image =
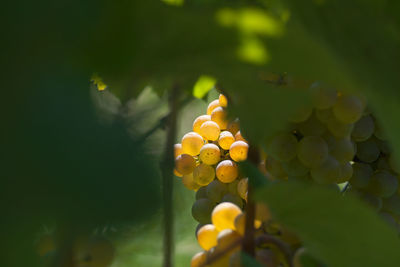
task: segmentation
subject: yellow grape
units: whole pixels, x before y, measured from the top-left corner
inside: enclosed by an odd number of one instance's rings
[[[255,219],[257,219],[261,221],[266,222],[270,220],[271,218],[271,214],[269,209],[268,206],[263,203],[256,203],[255,208]]]
[[[207,108],[207,115],[211,115],[212,112],[215,108],[220,107],[220,104],[218,99],[215,100],[212,101],[212,103],[211,101]]]
[[[227,130],[233,134],[234,136],[240,129],[240,123],[238,118],[234,119],[236,120],[231,121],[228,125],[228,126]]]
[[[247,143],[249,142],[241,135],[241,131],[239,130],[235,135],[235,140],[238,141],[243,141]]]
[[[217,245],[217,237],[219,232],[218,231],[213,224],[206,224],[199,229],[197,233],[197,239],[199,244],[204,250],[208,250]]]
[[[333,107],[333,112],[335,116],[339,121],[343,123],[348,124],[354,123],[360,119],[363,113],[364,106],[362,102],[358,97],[349,95],[343,95],[339,97],[337,101]]]
[[[176,170],[176,168],[174,168],[174,175],[178,177],[182,177],[183,175]]]
[[[183,175],[189,174],[192,173],[196,166],[196,162],[194,158],[191,156],[187,154],[180,154],[175,160],[175,167],[177,172]]]
[[[190,190],[192,190],[197,191],[201,186],[197,184],[194,180],[193,175],[193,173],[189,173],[191,174],[183,175],[182,178],[182,182],[184,186]]]
[[[181,144],[175,144],[174,147],[174,152],[175,158],[182,154],[183,153],[182,146]]]
[[[228,100],[226,96],[222,94],[220,94],[219,97],[219,103],[221,107],[227,107],[228,103]]]
[[[212,165],[217,164],[220,160],[221,155],[220,154],[220,150],[218,146],[214,144],[206,144],[201,148],[199,157],[202,162],[208,165]]]
[[[245,232],[245,227],[246,217],[245,213],[241,213],[243,214],[240,214],[236,217],[234,222],[235,228],[236,231],[243,236]],[[260,220],[255,219],[254,222],[254,228],[257,229],[261,227],[262,223]]]
[[[205,262],[206,264],[207,257],[207,253],[203,251],[196,253],[192,258],[190,267],[199,267],[204,266]]]
[[[207,121],[203,123],[200,128],[200,134],[207,140],[214,141],[218,140],[220,133],[220,128],[218,124],[216,122],[212,121]]]
[[[228,183],[232,182],[237,178],[238,174],[238,169],[237,164],[230,160],[224,160],[219,163],[216,168],[216,175],[219,180],[224,183]]]
[[[183,153],[193,156],[199,155],[201,147],[204,145],[204,141],[202,137],[202,136],[197,133],[193,132],[189,132],[183,136],[182,141],[181,141]]]
[[[223,131],[222,133],[221,131],[219,138],[218,143],[221,148],[225,150],[229,150],[229,149],[233,142],[235,142],[235,139],[232,133],[228,131]]]
[[[193,131],[200,134],[200,128],[203,123],[207,121],[211,121],[211,116],[209,115],[202,115],[198,117],[194,120],[193,125]]]
[[[53,235],[49,234],[44,234],[46,235],[41,236],[36,245],[36,249],[39,255],[42,257],[46,254],[56,249],[56,243],[54,239]]]
[[[74,243],[72,249],[72,253],[75,266],[80,267],[86,266],[95,267],[106,267],[110,266],[114,258],[115,254],[115,249],[112,243],[108,240],[104,238],[100,237],[79,237]]]
[[[227,248],[240,239],[241,239],[241,235],[237,232],[232,229],[224,229],[218,234],[217,241],[218,245],[217,250],[223,250]],[[240,244],[238,244],[234,249],[230,250],[230,254],[231,253],[240,249]]]
[[[218,231],[221,231],[225,229],[235,229],[234,222],[235,218],[240,214],[242,213],[241,209],[239,207],[232,203],[228,202],[223,202],[219,204],[213,209],[211,217],[212,221],[212,222]]]
[[[231,146],[229,152],[230,150],[230,156],[234,161],[239,162],[244,161],[248,158],[247,157],[249,146],[246,142],[242,141],[235,141]]]
[[[244,178],[240,179],[237,185],[237,191],[239,195],[242,199],[246,199],[247,194],[248,190],[248,178]]]
[[[228,125],[227,114],[226,109],[225,109],[221,107],[217,107],[212,111],[211,116],[211,120],[217,123],[219,126],[221,130],[227,129]]]
[[[204,186],[208,185],[210,183],[214,180],[215,176],[215,173],[214,168],[208,165],[204,164],[199,164],[194,170],[193,174],[194,182],[199,185]]]

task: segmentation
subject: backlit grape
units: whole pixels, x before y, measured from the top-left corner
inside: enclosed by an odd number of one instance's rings
[[[237,162],[243,161],[247,159],[247,157],[249,146],[246,142],[240,141],[235,141],[230,147],[229,152],[232,159]]]
[[[194,182],[198,184],[199,185],[203,186],[207,185],[214,180],[215,176],[215,172],[213,167],[205,164],[200,164],[194,169],[193,174]]]
[[[215,122],[219,125],[220,129],[223,130],[227,129],[228,126],[227,113],[225,109],[221,107],[217,107],[212,111],[211,116],[211,120]]]
[[[234,204],[228,202],[224,202],[217,205],[212,212],[212,222],[219,231],[221,231],[225,229],[230,229],[234,230],[235,228],[234,223],[235,217],[242,213],[241,209],[237,206]]]
[[[220,160],[221,156],[220,154],[220,150],[218,146],[214,144],[206,144],[201,148],[199,157],[202,162],[208,165],[212,165],[217,164]]]
[[[200,135],[206,140],[214,141],[218,140],[220,133],[220,129],[217,123],[213,121],[207,121],[203,123],[200,128]]]
[[[227,131],[223,131],[222,133],[221,131],[219,138],[218,143],[221,148],[225,150],[229,150],[230,146],[235,142],[235,138],[231,132]]]
[[[218,231],[213,224],[207,224],[203,226],[202,226],[197,233],[197,239],[199,244],[204,250],[208,250],[217,245],[217,237],[219,232]]]
[[[224,160],[219,163],[216,168],[216,175],[219,180],[224,183],[229,183],[235,180],[238,176],[238,169],[237,164],[230,160]]]
[[[211,116],[209,115],[202,115],[198,117],[194,120],[193,127],[193,132],[195,132],[199,134],[200,134],[200,128],[203,123],[209,121],[211,121]]]
[[[176,171],[180,174],[184,175],[189,174],[193,172],[196,166],[196,162],[194,158],[191,156],[187,154],[180,154],[175,160],[175,165]]]
[[[182,141],[181,141],[183,153],[188,154],[192,156],[197,156],[200,152],[200,150],[204,144],[204,141],[201,135],[197,133],[193,132],[189,132],[183,136]]]

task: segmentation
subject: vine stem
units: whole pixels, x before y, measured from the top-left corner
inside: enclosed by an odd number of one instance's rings
[[[173,245],[173,233],[174,235],[173,226],[173,179],[174,157],[174,146],[176,135],[178,104],[178,95],[179,89],[177,85],[174,85],[169,96],[169,103],[170,111],[167,120],[167,130],[166,143],[163,160],[161,163],[162,178],[163,208],[163,226],[164,230],[163,243],[163,267],[173,267],[173,254],[174,250]]]

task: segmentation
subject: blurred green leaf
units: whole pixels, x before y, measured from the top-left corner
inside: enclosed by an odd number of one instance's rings
[[[336,191],[332,189],[310,184],[304,184],[296,182],[282,182],[268,185],[255,191],[255,200],[266,202],[273,214],[278,221],[297,233],[310,253],[329,266],[379,266],[393,266],[400,261],[400,241],[397,236],[395,229],[390,228],[378,215],[359,200],[349,196],[343,197]]]
[[[213,77],[205,75],[203,75],[199,77],[199,78],[196,82],[193,89],[193,96],[200,99],[204,97],[215,85],[217,80]]]

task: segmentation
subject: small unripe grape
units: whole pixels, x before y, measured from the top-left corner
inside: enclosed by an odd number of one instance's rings
[[[235,140],[238,141],[243,141],[247,143],[249,142],[242,136],[240,129],[235,135]]]
[[[229,183],[235,180],[238,176],[238,169],[237,164],[230,160],[223,160],[225,161],[221,161],[217,166],[216,171],[216,175],[219,180],[224,183]]]
[[[327,122],[327,127],[331,134],[336,137],[339,138],[346,138],[350,136],[353,129],[354,128],[354,124],[347,124],[339,121],[335,118],[333,118]]]
[[[200,223],[207,224],[211,222],[211,214],[213,210],[215,205],[214,204],[211,200],[207,199],[200,199],[195,201],[192,207],[192,215],[194,219]]]
[[[209,121],[211,121],[211,116],[209,115],[202,115],[198,117],[194,120],[193,127],[193,132],[199,133],[200,135],[200,128],[203,123]]]
[[[246,195],[248,191],[248,178],[244,178],[240,179],[237,185],[237,191],[239,195],[242,199],[246,199]]]
[[[353,169],[353,174],[350,180],[351,185],[357,188],[366,188],[369,183],[371,179],[373,172],[373,171],[372,167],[368,164],[362,163],[360,162],[356,162],[352,165]]]
[[[212,111],[211,116],[211,120],[217,123],[219,126],[221,130],[227,129],[228,123],[227,117],[227,113],[225,109],[221,107],[217,107]]]
[[[197,190],[197,191],[195,195],[195,199],[198,200],[198,199],[207,198],[207,191],[205,186],[201,187]]]
[[[373,134],[375,129],[375,124],[373,118],[370,116],[364,116],[354,124],[354,128],[351,135],[354,140],[358,142],[365,141],[370,138]]]
[[[207,185],[214,180],[215,176],[215,172],[213,167],[205,164],[200,164],[194,169],[193,174],[194,182],[198,184],[198,185],[205,186]]]
[[[375,141],[371,138],[366,141],[357,143],[357,150],[356,154],[357,156],[361,161],[371,163],[378,159],[378,158],[380,154],[380,150],[378,146]]]
[[[174,147],[174,152],[175,158],[182,154],[183,153],[182,146],[181,144],[175,144]]]
[[[221,148],[225,150],[229,150],[229,149],[233,142],[235,142],[235,139],[232,133],[228,131],[223,131],[222,133],[221,131],[219,138],[218,143]]]
[[[340,176],[341,172],[341,167],[339,163],[336,159],[331,156],[327,156],[329,157],[321,164],[316,167],[311,169],[311,176],[315,182],[319,183],[320,184],[327,184],[335,182]]]
[[[327,88],[323,86],[321,86],[318,82],[313,84],[310,88],[310,90],[314,107],[318,109],[327,109],[333,106],[335,103],[337,99],[337,91],[331,88]]]
[[[354,123],[359,120],[363,113],[364,106],[360,99],[358,97],[349,95],[343,95],[338,98],[338,99],[336,103],[333,107],[333,112],[336,118],[340,121],[346,124]]]
[[[274,178],[283,179],[287,178],[287,174],[284,170],[281,163],[277,160],[272,157],[273,156],[268,156],[265,162],[266,169]]]
[[[240,141],[235,141],[231,146],[229,150],[230,156],[234,161],[239,162],[244,161],[248,158],[247,157],[249,146],[246,142]]]
[[[327,123],[334,117],[333,112],[331,108],[327,108],[329,109],[318,109],[315,111],[315,115],[319,121],[320,121],[325,124],[329,124]]]
[[[206,186],[206,192],[207,198],[214,202],[221,202],[222,197],[228,192],[228,188],[226,184],[221,182],[217,179],[216,179]]]
[[[221,107],[227,107],[228,105],[228,100],[226,96],[222,94],[220,94],[219,97],[219,103]]]
[[[201,186],[197,184],[194,180],[193,175],[193,173],[189,173],[191,174],[183,175],[182,178],[182,182],[184,186],[190,190],[194,190],[194,191],[198,190]]]
[[[190,267],[199,267],[204,266],[207,260],[207,253],[203,251],[196,253],[192,258]]]
[[[353,174],[353,170],[352,166],[350,162],[345,162],[347,163],[341,164],[340,169],[340,175],[336,181],[335,182],[339,184],[342,183],[346,182],[350,180]]]
[[[240,180],[236,179],[232,182],[227,184],[228,192],[234,195],[238,195],[237,186],[239,182],[239,181]]]
[[[188,154],[192,156],[197,156],[200,152],[200,150],[204,144],[204,140],[203,140],[202,136],[197,133],[193,132],[189,132],[183,136],[182,141],[181,141],[183,153]]]
[[[370,182],[368,186],[368,191],[377,196],[382,197],[389,197],[393,195],[397,190],[398,186],[398,181],[397,177],[396,177],[389,172],[384,170],[382,170],[375,172],[372,176]]]
[[[236,205],[240,208],[242,209],[243,207],[243,201],[238,195],[234,195],[230,193],[228,193],[224,195],[221,201],[222,202],[228,202],[232,203]]]
[[[197,239],[199,244],[204,250],[208,250],[217,245],[217,237],[219,232],[218,231],[213,224],[207,224],[203,226],[202,226],[197,233]]]
[[[221,231],[225,229],[235,229],[234,222],[235,218],[240,214],[242,213],[241,209],[237,206],[234,204],[228,202],[224,202],[219,204],[213,209],[211,217],[213,223],[217,229],[217,230]]]
[[[298,124],[298,130],[303,136],[316,135],[314,136],[322,135],[326,130],[326,128],[322,122],[318,119],[317,119],[316,115],[312,114],[307,120]]]
[[[310,107],[302,107],[298,109],[297,109],[292,115],[289,119],[289,121],[295,123],[299,123],[307,120],[310,116],[312,112],[312,108]]]
[[[310,168],[315,167],[321,164],[325,161],[328,156],[328,147],[325,141],[321,137],[317,136],[307,136],[302,139],[298,144],[297,149],[297,154],[299,159],[301,163]]]
[[[212,165],[217,164],[220,160],[221,155],[220,154],[220,150],[218,146],[214,144],[206,144],[201,148],[199,157],[202,162],[208,165]]]
[[[308,173],[309,169],[301,163],[297,157],[296,157],[291,160],[287,162],[283,162],[282,165],[282,167],[285,173],[290,177],[300,177],[305,175]]]
[[[175,160],[175,167],[178,173],[184,175],[189,174],[193,172],[196,166],[196,162],[194,158],[191,156],[187,154],[180,154]]]
[[[216,108],[221,106],[218,99],[215,99],[217,100],[213,100],[212,103],[211,101],[207,108],[207,115],[211,115],[212,111]]]
[[[350,139],[346,138],[342,138],[338,139],[333,137],[332,139],[328,140],[327,140],[329,151],[330,149],[330,154],[337,160],[341,163],[345,163],[350,161],[353,160],[355,153],[354,149],[354,145]]]
[[[203,123],[200,128],[200,132],[201,136],[203,136],[205,140],[215,141],[218,140],[220,133],[220,129],[217,123],[213,121],[207,121]]]
[[[240,129],[240,123],[238,118],[236,118],[236,119],[229,123],[228,126],[227,130],[233,134],[234,136]]]
[[[282,133],[284,134],[279,134],[275,136],[270,140],[268,141],[266,145],[267,153],[272,156],[276,159],[280,161],[285,162],[289,161],[295,157],[296,157],[296,153],[297,141],[296,137],[292,134],[288,133]]]

